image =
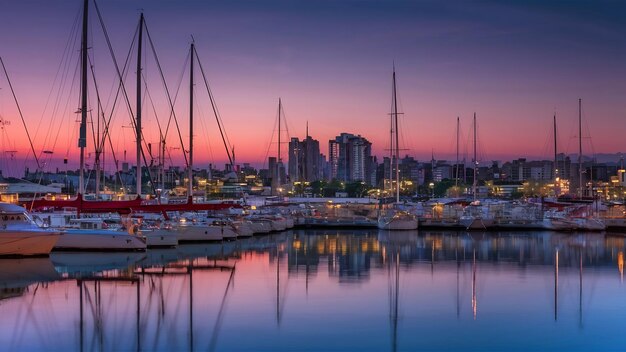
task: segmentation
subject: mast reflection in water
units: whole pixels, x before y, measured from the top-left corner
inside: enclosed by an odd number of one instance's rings
[[[415,350],[621,350],[624,343],[621,320],[626,312],[626,288],[623,282],[625,239],[597,234],[556,234],[547,232],[523,233],[410,232],[313,230],[299,230],[219,244],[188,245],[143,253],[53,253],[50,258],[0,260],[0,344],[8,350],[71,350],[106,351],[171,350],[248,351],[337,350],[392,351]]]

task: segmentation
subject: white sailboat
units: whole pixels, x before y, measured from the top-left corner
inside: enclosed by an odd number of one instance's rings
[[[397,102],[396,79],[395,66],[393,72],[393,102],[391,115],[392,121],[391,137],[392,150],[394,151],[396,178],[395,182],[396,186],[396,202],[392,208],[381,210],[378,217],[377,225],[379,229],[390,230],[414,230],[418,228],[418,221],[416,217],[410,213],[398,208],[400,201],[399,193],[400,189],[399,154],[398,111]],[[393,160],[390,160],[390,169],[392,169]],[[393,183],[390,181],[392,191],[393,189]],[[395,132],[395,146],[394,143],[394,130]]]
[[[476,148],[476,115],[474,112],[473,122],[474,132],[473,155],[474,153],[473,168],[473,202],[466,206],[462,215],[459,220],[460,224],[469,230],[484,230],[491,227],[495,224],[495,220],[477,198],[477,168],[478,164]]]
[[[578,216],[573,217],[573,219],[578,226],[577,230],[592,231],[603,231],[607,228],[603,221],[594,215],[593,212],[583,212]],[[578,158],[579,168],[579,198],[582,199],[583,197],[583,174],[582,141],[582,110],[581,106],[583,101],[579,98],[579,154]],[[593,181],[590,179],[591,183]]]

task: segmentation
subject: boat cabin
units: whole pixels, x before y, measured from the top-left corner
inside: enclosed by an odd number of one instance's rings
[[[25,208],[12,204],[4,203],[0,203],[0,226],[6,227],[7,225],[16,224],[33,224],[33,220],[28,214]]]

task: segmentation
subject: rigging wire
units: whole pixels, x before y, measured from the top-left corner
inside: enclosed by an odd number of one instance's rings
[[[42,144],[45,148],[49,135],[54,129],[55,123],[58,113],[63,92],[67,82],[68,73],[71,66],[74,48],[76,44],[79,31],[77,30],[80,17],[83,9],[79,7],[65,45],[62,56],[56,71],[53,83],[46,99],[43,111],[40,117],[40,122],[37,126],[34,135],[35,139],[39,140],[39,131],[42,126],[46,127],[46,134]],[[52,108],[51,117],[47,117],[47,113],[55,88],[58,83],[58,89]],[[58,137],[64,118],[62,117],[58,128],[56,128]],[[72,79],[70,89],[71,94],[74,82]],[[66,112],[69,105],[69,98],[66,102]],[[46,123],[43,123],[45,117]],[[63,114],[64,117],[68,114]]]
[[[144,26],[148,40],[150,44],[155,61],[163,83],[171,110],[170,118],[169,118],[166,130],[164,135],[164,139],[166,138],[172,118],[174,119],[175,125],[178,133],[179,139],[183,153],[182,153],[184,158],[186,167],[189,167],[189,161],[187,155],[183,152],[185,150],[181,132],[174,108],[174,104],[172,101],[166,81],[164,77],[163,71],[155,49],[153,41],[147,26],[147,23],[144,18]],[[189,58],[190,53],[188,53],[186,58]],[[185,60],[186,62],[189,60]]]
[[[218,126],[224,145],[227,154],[232,168],[234,169],[233,160],[229,148],[232,144],[228,140],[226,133],[222,127],[223,122],[219,113],[212,93],[207,80],[201,61],[199,57],[196,49],[194,48],[194,52],[197,59],[198,65],[201,71],[203,78],[209,97]]]
[[[200,105],[196,103],[196,107],[200,116],[199,120],[200,126],[204,135],[206,136],[206,142],[205,146],[207,154],[209,155],[212,162],[214,163],[215,161],[211,146],[208,130],[208,127],[204,117],[205,117],[205,113]],[[196,92],[194,90],[194,102],[196,102],[200,101],[197,96]]]
[[[135,45],[136,40],[138,33],[139,28],[137,27],[127,54],[122,71],[122,78],[118,84],[118,86],[109,117],[104,124],[103,138],[100,145],[97,147],[101,150],[104,146],[104,140],[106,136],[110,134],[109,130],[113,119],[115,110],[118,105],[118,100],[123,87],[123,83],[127,78],[127,76],[130,71],[130,61]]]
[[[265,168],[267,160],[269,156],[270,150],[273,143],[274,134],[277,128],[278,122],[278,118],[280,118],[280,112],[279,115],[277,119],[275,119],[274,126],[273,126],[271,135],[269,141],[264,158],[263,159],[263,166],[261,167]]]
[[[105,36],[109,51],[115,66],[119,80],[120,79],[121,84],[123,93],[126,103],[130,117],[132,126],[136,129],[136,123],[134,114],[123,82],[121,73],[119,69],[119,66],[115,57],[109,37],[100,12],[96,2],[94,2],[100,23]],[[156,189],[150,173],[148,172],[151,187],[154,195],[156,193]],[[144,165],[148,165],[146,161],[146,157],[142,148],[141,150],[141,156],[143,159]],[[141,169],[141,165],[137,165],[138,173]],[[141,136],[135,136],[138,138]],[[141,133],[141,131],[138,132]]]
[[[8,74],[2,57],[0,57],[0,61],[13,97],[15,102],[22,122],[25,129],[28,140],[37,165],[38,171],[41,167],[39,160],[35,151],[33,143],[29,132],[20,106],[14,90]]]

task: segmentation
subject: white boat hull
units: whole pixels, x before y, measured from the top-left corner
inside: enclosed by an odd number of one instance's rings
[[[469,230],[484,230],[490,228],[495,224],[493,219],[477,217],[461,217],[459,221],[462,226]]]
[[[250,237],[254,235],[254,232],[251,223],[246,221],[242,221],[244,222],[237,222],[233,224],[236,231],[238,237]]]
[[[283,219],[268,219],[271,225],[271,231],[277,231],[275,232],[287,230],[286,229],[286,221]]]
[[[600,220],[596,218],[575,218],[574,220],[578,226],[578,230],[589,231],[603,231],[606,229],[606,225]]]
[[[543,228],[548,230],[557,231],[572,231],[576,230],[578,226],[575,222],[566,219],[554,218],[545,218],[542,223]]]
[[[125,232],[109,230],[83,230],[67,229],[59,239],[54,248],[58,250],[77,250],[100,251],[124,251],[145,250],[147,246],[145,238],[142,236],[132,235]]]
[[[263,234],[270,233],[272,229],[271,224],[267,221],[261,221],[253,220],[249,222],[252,229],[255,234]]]
[[[220,241],[228,239],[236,239],[237,235],[233,230],[228,227],[224,226],[189,225],[191,226],[181,226],[177,228],[178,242],[195,242],[216,241]]]
[[[17,230],[13,231],[4,231],[0,232],[0,256],[35,256],[48,255],[62,236],[60,232],[46,231],[22,231]]]
[[[378,228],[385,230],[416,230],[418,227],[418,223],[417,219],[392,218],[391,219],[381,216],[378,220]]]
[[[146,239],[146,243],[148,248],[159,247],[174,247],[178,245],[178,235],[176,231],[165,229],[157,229],[153,230],[142,230],[141,233]]]

